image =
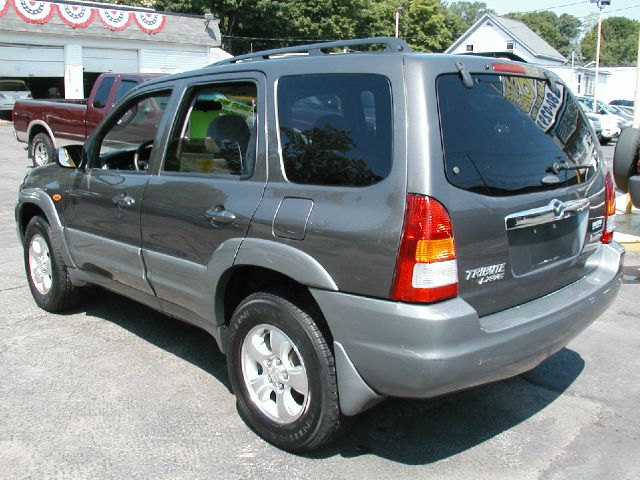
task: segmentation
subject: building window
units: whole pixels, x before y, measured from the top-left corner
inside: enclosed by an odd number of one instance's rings
[[[508,51],[513,51],[515,46],[513,41],[508,41],[506,45],[507,52]]]
[[[466,48],[466,52],[472,52],[474,51],[474,47],[473,44],[467,44],[465,48]]]
[[[580,94],[581,94],[582,86],[582,74],[580,73],[578,73],[577,78],[577,93]]]

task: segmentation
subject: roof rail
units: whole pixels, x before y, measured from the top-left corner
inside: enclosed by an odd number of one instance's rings
[[[325,55],[324,49],[347,47],[370,45],[385,45],[385,52],[402,53],[412,52],[411,48],[405,41],[398,38],[390,37],[373,37],[375,38],[360,39],[342,40],[310,44],[284,48],[261,51],[249,54],[241,55],[219,61],[209,66],[218,66],[253,60],[268,60],[272,56],[294,53],[306,53],[309,55]]]

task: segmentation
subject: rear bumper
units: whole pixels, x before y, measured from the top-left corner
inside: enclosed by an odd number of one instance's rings
[[[431,305],[413,305],[320,290],[311,290],[331,329],[336,343],[344,350],[349,361],[366,385],[379,395],[414,398],[426,398],[510,377],[532,369],[547,357],[559,350],[589,325],[612,303],[621,285],[623,248],[614,243],[600,246],[590,261],[596,264],[592,272],[574,283],[541,298],[495,314],[479,317],[471,306],[459,298]],[[357,383],[351,382],[343,388],[356,388]]]

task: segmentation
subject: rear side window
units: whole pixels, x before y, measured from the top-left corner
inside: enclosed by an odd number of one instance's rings
[[[122,79],[118,88],[115,99],[115,104],[123,97],[132,89],[137,86],[139,82],[135,80],[126,79]]]
[[[93,104],[93,108],[105,108],[108,97],[114,82],[114,77],[104,77],[102,80],[94,97]]]
[[[518,194],[583,183],[595,174],[597,163],[595,140],[587,120],[575,100],[560,82],[554,91],[545,79],[487,74],[474,76],[473,88],[466,88],[458,75],[444,75],[438,78],[437,87],[446,174],[450,183],[462,189],[493,196]],[[576,168],[588,165],[592,168]]]
[[[349,186],[364,186],[371,185],[387,177],[391,169],[392,157],[392,108],[390,83],[385,76],[366,74],[325,74],[319,75],[289,76],[280,79],[278,85],[278,114],[281,148],[285,173],[290,182],[305,184]]]

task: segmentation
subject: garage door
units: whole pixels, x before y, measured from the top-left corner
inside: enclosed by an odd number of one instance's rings
[[[130,73],[139,71],[138,54],[137,50],[126,50],[98,48],[89,48],[85,47],[82,50],[84,72],[93,72],[98,73],[109,72]]]
[[[0,77],[64,77],[64,55],[63,48],[59,47],[33,46],[0,46]]]
[[[140,53],[141,61],[141,71],[147,72],[175,73],[203,67],[207,65],[207,55],[206,48],[198,51],[174,51],[157,49],[142,49]]]

